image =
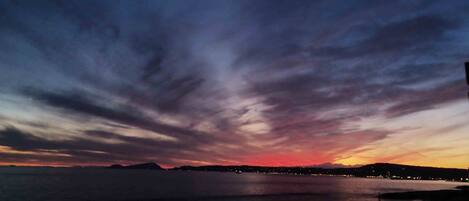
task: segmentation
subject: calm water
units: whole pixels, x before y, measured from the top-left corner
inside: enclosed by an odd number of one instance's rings
[[[407,181],[355,178],[277,175],[221,173],[209,172],[186,172],[134,170],[81,169],[46,168],[0,168],[0,201],[96,201],[153,200],[174,200],[247,201],[311,201],[318,200],[325,201],[329,200],[346,201],[376,201],[378,193],[399,191],[449,189],[461,184],[459,183],[424,181]]]

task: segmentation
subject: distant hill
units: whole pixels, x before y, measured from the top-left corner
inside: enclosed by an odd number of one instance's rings
[[[340,168],[330,168],[308,167],[276,167],[254,166],[219,166],[215,165],[211,166],[183,166],[171,169],[173,170],[194,171],[208,171],[231,172],[251,172],[266,173],[289,174],[296,174],[309,175],[313,174],[318,175],[341,175],[361,177],[378,177],[394,179],[404,179],[427,180],[440,180],[467,181],[469,174],[468,170],[463,169],[445,168],[425,167],[404,165],[384,163],[377,163],[375,164],[365,165],[360,167]]]
[[[346,165],[338,163],[321,163],[323,164],[318,164],[309,166],[305,166],[303,167],[320,168],[330,169],[341,168],[353,168],[363,166],[361,165]]]
[[[157,164],[155,163],[143,163],[141,164],[137,164],[125,166],[119,164],[115,164],[108,167],[108,168],[113,169],[138,169],[155,170],[165,170]]]
[[[468,178],[469,174],[469,171],[465,169],[447,168],[428,167],[416,166],[404,165],[384,163],[375,163],[377,164],[366,165],[359,168],[358,175],[385,176],[383,177],[397,178],[402,177],[403,179],[410,178],[430,179],[430,180],[434,179],[457,180],[461,180],[461,178]]]

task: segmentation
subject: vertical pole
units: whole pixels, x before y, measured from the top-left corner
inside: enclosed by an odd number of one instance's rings
[[[465,68],[466,80],[468,86],[469,84],[469,62],[465,62]],[[468,93],[468,99],[469,97],[469,91]],[[469,172],[469,169],[468,170]]]
[[[469,85],[469,62],[465,62],[465,66],[466,80],[467,84]]]

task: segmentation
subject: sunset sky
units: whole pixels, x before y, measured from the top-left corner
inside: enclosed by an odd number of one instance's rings
[[[261,1],[228,0],[140,1],[16,1],[0,0],[0,165],[107,165],[116,163],[127,164],[152,161],[165,166],[221,164],[226,165],[310,166],[327,163],[350,165],[384,162],[431,166],[469,168],[469,104],[464,74],[464,62],[469,60],[469,1],[430,1],[424,0],[380,1]]]

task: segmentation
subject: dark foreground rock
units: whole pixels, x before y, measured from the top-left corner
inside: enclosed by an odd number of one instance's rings
[[[435,201],[469,201],[469,186],[460,186],[453,190],[448,190],[426,191],[414,191],[410,192],[390,193],[385,193],[380,195],[380,199],[401,200],[412,200]]]

